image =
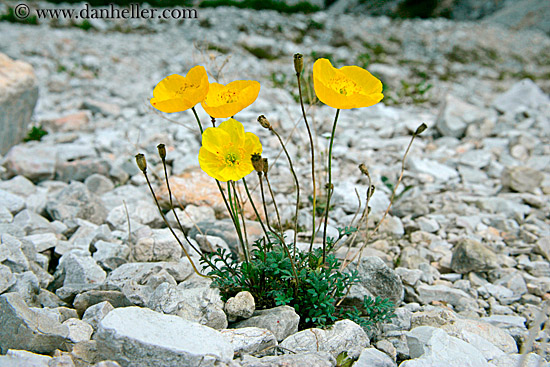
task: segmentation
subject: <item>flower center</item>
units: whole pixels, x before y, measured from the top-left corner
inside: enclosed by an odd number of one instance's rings
[[[225,161],[226,165],[230,166],[234,166],[239,164],[238,158],[237,154],[233,153],[227,153],[225,156]]]
[[[355,82],[342,75],[336,75],[328,81],[329,87],[338,93],[346,96],[353,94],[360,93],[361,90]]]

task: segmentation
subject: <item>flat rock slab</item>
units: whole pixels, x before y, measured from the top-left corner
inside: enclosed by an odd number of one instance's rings
[[[234,350],[229,341],[215,330],[205,326],[185,320],[177,316],[161,314],[146,308],[134,307],[127,307],[113,310],[100,322],[98,330],[94,337],[97,341],[98,351],[103,358],[117,361],[122,367],[139,366],[189,367],[196,366],[213,366],[220,362],[229,363],[233,357]]]
[[[20,349],[40,353],[49,354],[70,342],[69,337],[69,329],[65,326],[40,313],[37,313],[28,307],[22,297],[17,293],[8,293],[0,296],[0,353],[5,353],[9,349]]]

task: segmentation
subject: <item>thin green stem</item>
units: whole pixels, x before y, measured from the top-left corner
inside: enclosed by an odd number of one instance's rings
[[[247,185],[245,178],[243,177],[242,181],[246,192],[253,209],[258,220],[266,237],[267,241],[269,238],[268,233],[259,213],[255,205],[250,192]]]
[[[243,238],[237,210],[231,194],[231,186],[229,180],[227,183],[228,195],[228,199],[230,204],[231,210],[230,208],[230,213],[233,219],[234,224],[236,229],[239,240],[242,248],[245,261],[247,264],[249,261],[248,256],[248,252]]]
[[[199,130],[200,128],[201,136],[203,133],[203,129],[202,125],[200,121],[200,119],[195,109],[195,107],[192,107],[192,111],[195,117],[197,122],[198,122]]]
[[[296,200],[295,219],[294,238],[293,242],[294,246],[294,257],[296,253],[297,243],[296,245],[297,240],[298,224],[298,214],[300,203],[300,191],[298,179],[293,166],[292,160],[280,135],[271,127],[271,132],[275,134],[279,141],[287,157],[292,175],[293,175],[296,186],[296,190],[297,196]]]
[[[220,183],[216,178],[216,183],[225,205],[228,212],[229,213],[240,241],[242,247],[244,248],[244,244],[240,230],[238,224],[235,219],[235,217],[222,188]],[[201,138],[203,133],[203,128],[199,117],[194,107],[192,109],[200,130],[201,132]],[[215,119],[211,118],[212,123],[215,128]],[[246,255],[245,258],[246,262],[248,263],[248,259]]]
[[[322,263],[324,264],[326,257],[326,237],[330,204],[332,194],[333,190],[332,181],[332,151],[335,133],[336,128],[339,115],[340,109],[337,110],[334,121],[329,145],[328,158],[328,175],[327,194],[327,198],[325,210],[325,218],[323,236],[323,250]]]
[[[146,181],[153,197],[158,209],[161,216],[164,222],[167,226],[178,243],[184,252],[185,255],[188,259],[192,267],[196,274],[202,277],[209,278],[213,278],[210,276],[204,275],[199,272],[196,267],[189,254],[185,248],[183,244],[171,226],[165,216],[156,197],[153,189],[147,174],[144,169],[143,173],[146,179]]]
[[[282,226],[279,212],[278,207],[276,203],[275,197],[267,174],[264,175],[271,197],[272,197],[273,205],[274,206],[277,218],[279,229],[281,232],[281,238],[282,236]]]
[[[171,210],[174,215],[177,222],[179,228],[182,232],[183,233],[186,240],[190,246],[200,256],[203,256],[201,252],[191,243],[186,234],[173,205],[172,194],[172,193],[169,182],[167,172],[166,162],[164,158],[162,158],[163,167],[164,169],[165,179],[169,195],[170,207]],[[210,262],[209,265],[211,265]]]
[[[238,213],[240,213],[242,222],[242,227],[244,235],[244,238],[246,246],[247,255],[248,257],[248,253],[249,245],[246,227],[246,223],[244,215],[244,209],[242,205],[241,206],[242,199],[240,198],[240,194],[238,190],[237,189],[236,183],[235,181],[231,181],[232,187],[233,187],[234,195],[236,206]]]
[[[316,188],[315,165],[315,152],[313,138],[312,134],[307,118],[303,101],[303,97],[301,85],[300,73],[296,73],[298,85],[300,102],[302,113],[309,137],[311,153],[312,177],[312,188],[313,192],[312,197],[313,206],[312,219],[312,232],[310,245],[309,250],[311,253],[313,246],[315,235],[315,228],[316,206]],[[296,217],[296,222],[298,219]]]
[[[279,240],[291,263],[293,274],[296,280],[296,288],[300,282],[298,277],[294,260],[285,242],[284,243],[284,238],[277,233],[270,227],[269,220],[265,219],[270,230]],[[262,175],[259,171],[258,177],[260,182],[260,188],[262,199],[265,215],[268,219],[267,207],[264,193]]]

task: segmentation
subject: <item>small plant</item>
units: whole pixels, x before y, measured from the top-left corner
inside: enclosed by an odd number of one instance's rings
[[[335,257],[335,250],[344,243],[351,248],[360,229],[364,224],[368,229],[369,203],[375,189],[366,166],[359,165],[360,172],[369,179],[365,208],[360,218],[344,228],[339,228],[337,238],[327,237],[327,227],[334,186],[332,180],[332,151],[340,110],[372,106],[383,98],[381,81],[357,65],[335,69],[327,58],[315,61],[312,72],[304,72],[302,54],[295,54],[294,61],[298,98],[309,139],[311,158],[311,192],[310,198],[312,221],[308,247],[301,249],[297,247],[298,223],[298,211],[301,207],[301,193],[303,189],[295,172],[292,159],[281,136],[264,115],[258,117],[258,123],[276,137],[288,162],[289,176],[294,182],[296,197],[294,220],[289,226],[294,230],[293,239],[285,237],[275,194],[270,182],[269,159],[262,156],[263,147],[257,135],[245,131],[244,125],[233,117],[255,101],[260,91],[260,82],[239,79],[228,84],[209,83],[205,68],[197,65],[184,76],[173,74],[160,81],[153,91],[152,106],[163,112],[170,113],[192,109],[203,141],[197,157],[202,170],[215,180],[238,237],[239,251],[230,252],[219,249],[212,253],[202,253],[189,239],[174,210],[166,163],[166,147],[160,143],[157,148],[162,163],[172,211],[186,242],[199,255],[203,273],[198,270],[180,239],[169,224],[155,194],[147,173],[147,163],[144,154],[136,154],[136,161],[145,178],[162,218],[179,243],[197,275],[212,279],[212,285],[219,288],[222,298],[226,300],[241,291],[248,291],[253,295],[257,309],[270,308],[281,305],[291,305],[300,316],[300,328],[329,326],[339,319],[348,318],[367,328],[377,323],[390,321],[395,306],[387,299],[365,297],[361,308],[346,306],[343,301],[353,285],[360,281],[357,270],[350,271],[345,268],[360,255],[368,242],[368,237],[353,259],[342,262]],[[315,165],[315,145],[305,109],[304,96],[310,93],[321,102],[336,109],[328,146],[326,172],[327,182],[319,186]],[[264,234],[249,247],[241,194],[244,190]],[[415,138],[427,128],[423,123],[414,133],[403,157],[400,176],[392,189],[390,203],[378,224],[368,235],[376,232],[396,199],[396,193],[403,176],[405,159]],[[256,171],[261,203],[256,205],[245,177]],[[200,103],[211,119],[212,127],[205,129],[194,107]],[[289,82],[286,77],[272,74],[272,82],[286,86]],[[344,355],[338,365],[349,366],[348,361]],[[268,210],[266,195],[270,195],[272,210]],[[314,243],[319,234],[321,239],[315,248]],[[216,119],[228,119],[218,124]],[[323,195],[317,195],[318,191],[324,191]]]
[[[42,126],[33,126],[24,139],[25,142],[32,141],[39,141],[41,140],[43,136],[47,135],[48,133],[47,131],[43,130]]]

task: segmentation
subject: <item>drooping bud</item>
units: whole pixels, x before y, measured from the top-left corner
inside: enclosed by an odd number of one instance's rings
[[[258,121],[262,127],[267,129],[271,129],[271,125],[270,123],[264,115],[260,115],[257,120],[259,120]]]
[[[414,135],[418,135],[425,131],[427,129],[427,125],[424,123],[422,123],[416,130],[414,134]]]
[[[159,155],[162,160],[164,160],[166,157],[166,148],[164,144],[161,144],[157,145]]]
[[[135,156],[137,165],[140,170],[144,173],[145,173],[147,169],[147,165],[145,157],[143,154],[140,153]]]
[[[252,164],[254,168],[255,171],[259,173],[263,173],[264,163],[264,162],[260,154],[256,153],[253,153],[251,157]]]
[[[263,158],[263,173],[266,174],[267,174],[269,167],[268,160],[267,158]]]
[[[295,53],[297,54],[294,54],[294,67],[297,74],[299,74],[302,72],[303,68],[303,55],[299,53]]]
[[[367,175],[365,176],[370,177],[368,170],[365,164],[363,164],[363,163],[359,165],[359,170],[360,170],[362,174]]]

